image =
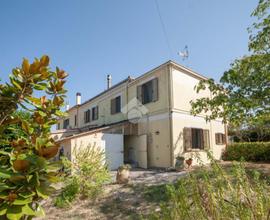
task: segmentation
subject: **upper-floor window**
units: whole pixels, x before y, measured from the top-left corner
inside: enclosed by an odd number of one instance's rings
[[[142,104],[146,104],[152,102],[154,102],[158,100],[158,78],[155,78],[137,87],[137,98]]]
[[[67,129],[69,126],[69,119],[65,119],[63,123],[63,129]]]
[[[91,111],[89,110],[88,110],[84,112],[84,121],[85,123],[89,123],[90,121],[90,117],[91,113],[90,115]]]
[[[75,115],[74,118],[74,125],[76,128],[77,124],[77,115]]]
[[[225,144],[226,140],[225,134],[221,133],[216,133],[215,136],[216,144],[219,145]]]
[[[111,99],[111,114],[115,114],[121,112],[121,96],[119,96],[113,99]]]
[[[92,108],[92,119],[93,121],[98,119],[98,106],[96,106]]]

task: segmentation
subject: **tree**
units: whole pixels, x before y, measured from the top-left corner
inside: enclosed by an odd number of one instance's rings
[[[260,0],[257,7],[251,15],[257,17],[257,22],[253,24],[251,28],[249,28],[250,37],[249,48],[250,54],[244,56],[240,59],[235,60],[230,69],[223,74],[219,83],[215,83],[213,79],[200,81],[196,88],[197,93],[208,88],[211,92],[213,97],[206,97],[191,101],[192,109],[191,113],[195,115],[204,112],[210,112],[205,119],[209,121],[217,118],[221,118],[225,124],[229,122],[233,127],[240,127],[242,128],[248,125],[257,124],[262,121],[270,121],[270,15],[269,11],[270,7],[270,0]]]
[[[13,219],[30,218],[34,216],[43,215],[44,212],[40,205],[41,200],[48,197],[53,190],[52,183],[57,181],[57,172],[60,165],[56,162],[52,162],[48,160],[56,155],[59,147],[50,136],[50,129],[52,125],[57,123],[57,118],[64,115],[60,110],[63,104],[66,90],[63,88],[67,74],[62,70],[56,67],[56,71],[51,71],[49,67],[49,56],[44,56],[39,59],[35,59],[31,65],[27,59],[23,60],[21,67],[15,68],[10,76],[10,82],[5,84],[0,84],[0,184],[0,216],[9,219]],[[26,113],[17,112],[23,109]]]

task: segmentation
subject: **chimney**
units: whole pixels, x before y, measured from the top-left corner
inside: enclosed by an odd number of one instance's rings
[[[112,77],[109,73],[107,76],[107,89],[109,89],[112,85]]]
[[[66,111],[68,111],[70,106],[69,105],[68,101],[66,104]]]
[[[76,105],[80,105],[81,103],[81,93],[77,92],[76,95]]]

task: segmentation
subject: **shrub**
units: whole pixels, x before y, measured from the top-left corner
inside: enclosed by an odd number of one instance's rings
[[[185,178],[181,179],[174,185],[168,185],[166,191],[169,199],[160,204],[160,211],[152,214],[148,219],[155,219],[172,220],[179,219],[183,220],[196,219],[249,219],[269,219],[270,196],[269,183],[262,179],[259,172],[254,171],[251,176],[246,172],[243,164],[235,162],[232,168],[226,169],[221,167],[212,159],[211,170],[202,168],[196,173],[189,173]]]
[[[270,142],[246,142],[242,143],[235,143],[227,146],[226,150],[223,155],[223,159],[231,161],[232,160],[241,161],[239,160],[244,159],[245,161],[262,162],[270,162]]]
[[[79,194],[81,198],[92,198],[94,199],[101,193],[103,185],[110,180],[110,174],[107,168],[105,161],[105,156],[104,151],[96,147],[87,146],[89,147],[83,147],[75,148],[72,154],[74,157],[74,161],[69,162],[65,159],[65,167],[71,167],[71,172],[72,174],[66,177],[66,182],[61,194],[56,198],[55,203],[56,207],[65,207],[69,205]]]
[[[79,181],[75,178],[70,178],[66,184],[66,185],[63,189],[61,193],[58,197],[56,197],[55,203],[54,203],[56,207],[61,208],[67,207],[75,200],[77,195],[78,195],[79,191]]]
[[[41,200],[48,197],[54,189],[51,185],[58,181],[57,175],[59,167],[59,163],[49,160],[56,155],[58,151],[58,145],[54,140],[50,138],[50,129],[52,125],[56,124],[57,118],[63,116],[63,114],[60,109],[64,102],[65,92],[64,88],[66,73],[58,68],[53,72],[49,67],[49,56],[44,56],[30,64],[28,60],[24,59],[21,67],[13,69],[10,78],[10,82],[5,84],[0,84],[0,219],[29,219],[35,216],[44,215],[44,211],[40,205]],[[23,109],[26,113],[21,113],[17,111]]]

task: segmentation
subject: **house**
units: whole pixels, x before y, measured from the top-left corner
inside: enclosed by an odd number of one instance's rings
[[[226,136],[226,128],[221,120],[214,120],[210,122],[206,122],[204,114],[195,116],[190,114],[191,107],[190,101],[202,97],[211,97],[210,92],[206,90],[198,94],[193,90],[200,80],[207,78],[187,68],[172,61],[169,61],[157,67],[136,78],[129,77],[115,85],[111,86],[111,76],[109,75],[107,81],[107,90],[86,101],[81,104],[81,94],[77,92],[76,101],[76,105],[67,110],[68,116],[59,120],[57,130],[51,134],[61,144],[62,149],[69,158],[72,159],[72,149],[79,146],[97,145],[105,150],[106,156],[111,169],[115,169],[120,165],[124,163],[130,163],[136,166],[144,168],[155,167],[174,167],[177,156],[184,156],[185,158],[200,158],[201,163],[208,163],[207,150],[212,151],[214,159],[220,159],[225,148]],[[194,163],[198,163],[198,160],[194,159]]]

